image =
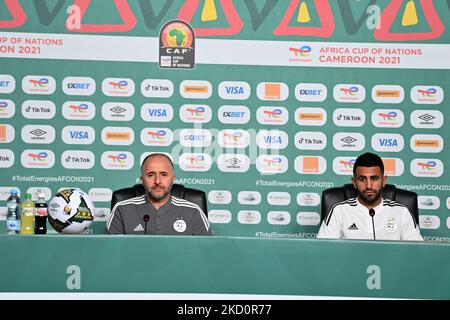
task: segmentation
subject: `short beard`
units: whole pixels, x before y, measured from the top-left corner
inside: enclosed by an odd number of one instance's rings
[[[368,205],[371,205],[375,203],[380,199],[382,194],[380,189],[380,191],[376,193],[374,197],[368,197],[363,193],[359,192],[359,197],[362,201],[363,202]]]
[[[150,200],[154,202],[159,202],[167,196],[170,192],[171,191],[167,191],[162,194],[164,195],[158,196],[154,196],[150,190],[147,194]]]

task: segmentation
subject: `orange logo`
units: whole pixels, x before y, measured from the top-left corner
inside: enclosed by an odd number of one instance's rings
[[[319,158],[317,157],[312,157],[306,156],[304,157],[303,158],[303,172],[306,173],[318,173],[319,171]]]
[[[278,99],[278,101],[281,97],[281,88],[280,84],[276,83],[266,83],[265,86],[265,99]]]
[[[385,174],[389,176],[395,176],[396,174],[396,160],[394,159],[385,159],[384,157],[383,161]]]
[[[1,142],[5,142],[6,140],[6,126],[4,125],[0,125],[0,140]]]

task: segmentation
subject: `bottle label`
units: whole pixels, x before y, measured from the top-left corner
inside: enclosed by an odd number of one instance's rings
[[[39,216],[46,216],[48,215],[48,211],[47,208],[36,208],[36,215]]]
[[[26,207],[22,208],[22,215],[25,215],[34,216],[34,211],[35,211],[33,207]]]
[[[7,220],[6,223],[7,230],[12,231],[17,231],[17,233],[20,229],[20,221],[18,220]]]
[[[17,207],[18,206],[16,202],[8,202],[7,204],[7,208],[13,210],[15,210]]]

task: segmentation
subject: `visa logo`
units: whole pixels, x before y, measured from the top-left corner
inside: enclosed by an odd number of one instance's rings
[[[69,131],[69,132],[71,139],[89,139],[89,136],[87,131]]]
[[[167,111],[164,109],[149,109],[148,112],[150,117],[167,117]]]
[[[277,143],[278,144],[282,144],[282,141],[280,136],[264,136],[263,138],[265,143],[269,144],[273,144]]]
[[[225,86],[226,93],[229,94],[244,94],[244,90],[242,86]]]
[[[398,147],[398,144],[397,139],[378,139],[380,145],[386,147]]]

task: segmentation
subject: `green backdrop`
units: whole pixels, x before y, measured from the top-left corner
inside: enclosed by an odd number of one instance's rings
[[[208,192],[210,217],[216,235],[297,238],[313,238],[319,227],[320,202],[316,199],[325,188],[341,185],[351,180],[344,167],[333,167],[333,162],[350,164],[357,155],[366,151],[376,152],[385,159],[397,159],[396,166],[388,181],[418,193],[422,232],[428,240],[449,241],[449,188],[448,92],[450,76],[448,64],[450,1],[433,1],[422,7],[422,1],[252,1],[213,1],[217,15],[202,1],[36,1],[1,2],[0,9],[0,86],[0,178],[2,215],[4,220],[6,198],[12,185],[18,187],[22,192],[44,190],[48,198],[62,187],[78,187],[90,194],[97,209],[93,232],[102,234],[109,211],[109,192],[137,183],[140,159],[145,152],[168,152],[174,157],[178,182]],[[196,34],[196,64],[194,69],[161,69],[158,65],[158,38],[161,27],[172,19],[183,19],[190,23]],[[210,146],[197,148],[180,146],[179,130],[195,128],[209,130],[213,139]],[[180,154],[191,152],[209,154],[212,160],[208,171],[186,171],[179,164]],[[169,97],[149,97],[144,95],[140,85],[148,79],[171,80],[174,93]],[[248,147],[226,149],[218,145],[217,132],[226,129],[233,133],[249,132],[250,142]],[[102,140],[102,130],[110,127],[129,128],[134,134],[134,141],[127,145],[112,145]],[[140,115],[144,104],[169,104],[174,112],[171,121],[147,120]],[[168,146],[143,144],[141,130],[165,128],[172,130],[174,139]],[[95,116],[89,120],[64,117],[65,103],[88,102],[95,106]],[[136,88],[131,96],[107,95],[101,86],[105,78],[111,81],[132,80]],[[182,95],[184,80],[208,81],[211,85],[209,97],[190,98]],[[102,154],[116,155],[126,152],[135,159],[126,171],[102,165]],[[288,98],[265,99],[258,92],[258,84],[284,83],[288,89]],[[195,113],[183,112],[182,106],[189,104],[193,108],[206,105],[211,109],[211,121],[203,123],[184,122],[180,115],[196,117]],[[279,125],[258,120],[258,110],[261,106],[270,111],[282,107],[289,118],[285,124]],[[249,99],[225,99],[219,88],[223,81],[238,88],[246,81],[250,94]],[[51,77],[55,79],[55,92],[43,95],[27,91],[30,84],[28,76],[33,80]],[[244,105],[250,118],[247,123],[227,123],[219,119],[224,105],[239,112]],[[396,85],[404,89],[404,99],[394,102],[373,100],[372,89],[379,84],[388,96]],[[356,103],[332,95],[335,88],[351,89],[356,84],[365,90],[365,98]],[[384,54],[392,63],[382,64],[379,56],[352,52],[353,48],[374,48],[409,49],[398,54]],[[64,91],[66,77],[81,77],[70,81],[80,84],[91,78],[97,85],[91,96],[82,91]],[[326,88],[327,94],[319,101],[301,99],[299,84],[312,84],[313,89]],[[312,114],[317,116],[318,108],[326,112],[326,121],[321,125],[299,122],[302,112],[300,108],[313,108]],[[37,168],[28,154],[51,150],[55,157],[52,167]],[[332,137],[341,132],[341,137],[365,138],[364,148],[334,146]],[[70,156],[96,163],[88,168],[65,168],[63,163],[68,151]],[[250,166],[245,169],[245,158],[229,156],[223,165],[240,172],[223,172],[216,163],[221,153],[247,155]],[[39,118],[46,112],[27,113],[26,108],[32,105],[46,109],[48,100],[55,104],[55,115],[48,119]],[[268,175],[255,165],[259,155],[270,170],[277,165],[287,165],[287,171]],[[49,134],[49,125],[54,131],[54,141],[42,143],[30,131],[40,129]],[[124,122],[109,109],[116,106],[135,111],[133,116]],[[317,140],[316,132],[327,141],[313,142],[318,149],[309,150],[297,141],[302,137]],[[268,148],[258,145],[256,134],[262,130],[282,130],[261,135],[274,143]],[[378,63],[363,65],[353,64],[348,58],[359,59],[372,56]],[[403,113],[404,121],[389,124],[394,112]],[[434,117],[417,126],[411,119],[426,115]],[[301,159],[308,157],[316,166],[301,169]],[[413,96],[418,93],[432,97],[419,103],[413,102]],[[339,122],[339,112],[345,117],[355,116],[355,122]],[[339,60],[335,65],[318,59],[326,56]],[[322,174],[306,170],[319,170],[322,159],[327,164]],[[373,112],[378,119],[383,112],[388,120],[372,120]],[[93,143],[85,144],[86,133],[91,138],[95,135]],[[331,48],[350,48],[347,54],[344,49],[333,53]],[[360,113],[366,120],[357,125]],[[374,29],[374,21],[380,21],[380,28]],[[404,165],[400,175],[398,160]],[[396,146],[403,137],[403,148]],[[11,76],[16,86],[11,90]],[[279,149],[279,143],[288,145]]]

